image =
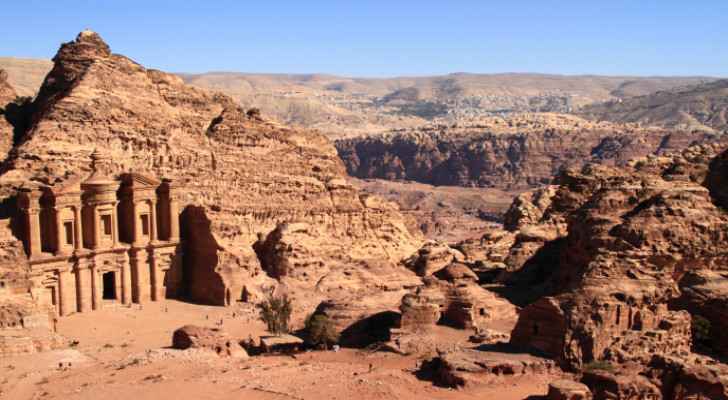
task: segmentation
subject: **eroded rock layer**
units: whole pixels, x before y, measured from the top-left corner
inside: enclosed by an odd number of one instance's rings
[[[728,239],[728,214],[722,207],[717,175],[727,151],[725,143],[692,147],[669,156],[638,159],[625,168],[589,166],[579,171],[565,171],[555,179],[558,186],[546,207],[528,207],[514,215],[509,227],[518,235],[532,228],[553,232],[553,238],[543,241],[515,275],[528,275],[529,281],[542,283],[543,293],[551,294],[522,309],[510,343],[536,350],[556,359],[566,368],[584,369],[620,366],[616,374],[613,393],[632,390],[661,393],[664,398],[681,398],[676,391],[718,398],[708,393],[724,393],[725,382],[719,376],[727,371],[723,365],[693,355],[696,317],[703,319],[703,332],[714,356],[725,355],[725,336],[720,333],[723,326],[725,301],[724,278],[728,257],[725,244]],[[690,374],[713,374],[717,386],[698,390]],[[595,378],[589,387],[613,384]],[[705,371],[705,364],[715,363],[716,372]],[[676,371],[693,371],[678,380]],[[645,380],[645,384],[637,384],[632,378]],[[539,256],[546,250],[548,257]]]
[[[351,175],[360,178],[403,179],[436,185],[492,187],[502,189],[528,189],[549,183],[554,175],[565,167],[579,167],[588,162],[596,162],[607,165],[624,165],[632,158],[684,148],[694,143],[713,140],[714,134],[697,131],[676,131],[602,122],[592,122],[572,116],[553,114],[526,114],[505,119],[495,118],[484,120],[482,124],[459,126],[433,125],[414,130],[400,130],[377,136],[340,140],[335,144]]]
[[[336,249],[322,253],[323,263],[335,252],[338,264],[376,258],[394,268],[397,261],[413,252],[419,245],[419,234],[409,231],[395,208],[362,196],[345,181],[345,170],[333,146],[321,135],[307,131],[289,129],[262,120],[254,113],[244,113],[231,98],[186,86],[179,77],[155,70],[148,70],[126,57],[114,54],[97,34],[85,30],[73,41],[62,45],[34,103],[31,123],[2,167],[0,187],[4,196],[11,196],[17,186],[53,185],[90,173],[89,155],[96,149],[107,154],[112,160],[108,173],[113,175],[133,171],[173,179],[179,186],[183,204],[187,206],[180,217],[186,257],[183,266],[189,294],[196,301],[221,304],[255,295],[261,286],[274,284],[259,264],[252,246],[260,235],[266,236],[280,223],[295,221],[310,224],[317,243]]]

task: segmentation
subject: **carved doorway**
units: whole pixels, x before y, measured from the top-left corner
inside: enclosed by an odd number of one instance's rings
[[[103,286],[103,300],[113,300],[117,299],[116,292],[116,281],[114,272],[107,272],[102,274]]]

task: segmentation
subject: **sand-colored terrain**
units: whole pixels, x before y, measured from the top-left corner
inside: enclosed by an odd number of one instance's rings
[[[250,306],[228,308],[204,306],[174,301],[168,301],[133,308],[113,307],[90,313],[73,315],[58,322],[58,332],[78,344],[71,349],[0,359],[0,399],[135,399],[139,400],[167,398],[184,399],[375,399],[389,398],[404,399],[488,399],[522,399],[535,394],[545,394],[550,377],[545,375],[513,378],[495,378],[492,384],[458,390],[440,388],[417,378],[413,372],[421,361],[417,357],[353,349],[309,352],[294,355],[256,356],[245,359],[223,358],[197,350],[170,350],[171,331],[186,323],[215,326],[222,320],[224,329],[236,338],[257,337],[266,332]],[[442,327],[442,336],[455,342],[465,340],[468,332]]]

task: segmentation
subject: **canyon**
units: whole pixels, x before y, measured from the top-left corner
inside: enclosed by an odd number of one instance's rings
[[[0,369],[0,398],[94,398],[105,396],[156,398],[173,392],[183,398],[406,398],[728,399],[726,313],[728,290],[728,141],[725,136],[724,81],[705,78],[570,77],[532,74],[455,74],[443,77],[364,79],[320,75],[174,74],[147,68],[115,52],[96,32],[86,30],[60,47],[51,63],[0,59],[0,105]],[[259,319],[263,305],[275,298],[291,299],[289,335],[279,335]],[[336,345],[311,343],[312,321],[322,321]]]

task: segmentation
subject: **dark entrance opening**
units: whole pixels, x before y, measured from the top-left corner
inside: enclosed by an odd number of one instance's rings
[[[103,300],[115,300],[116,298],[115,276],[114,272],[107,272],[102,275],[103,279]]]

